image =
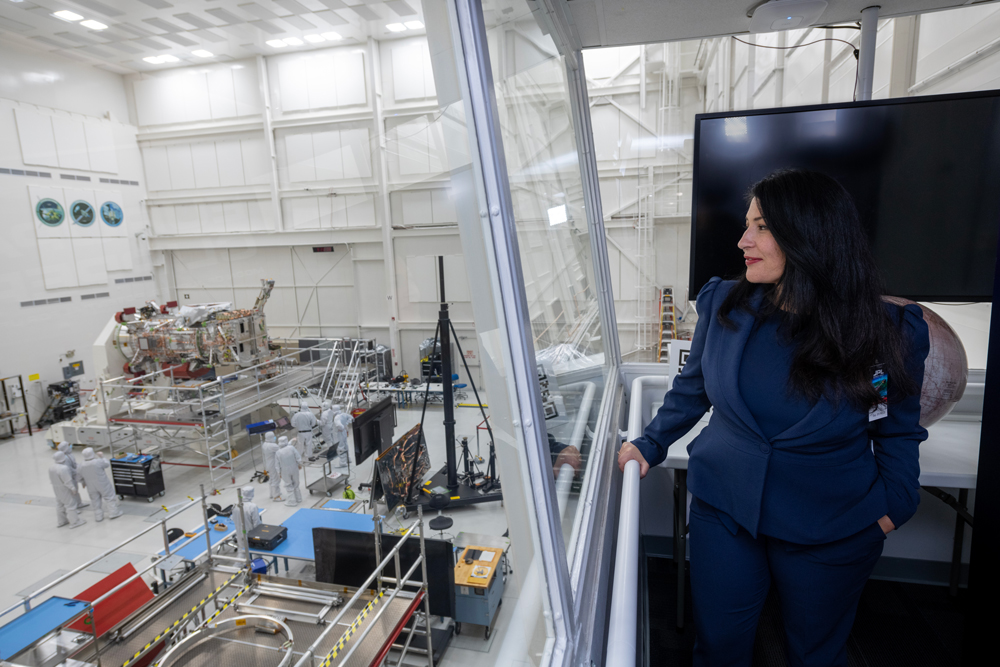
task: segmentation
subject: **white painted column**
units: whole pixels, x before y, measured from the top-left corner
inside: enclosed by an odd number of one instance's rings
[[[858,70],[858,88],[856,96],[856,101],[871,100],[872,91],[879,10],[880,6],[872,6],[861,10],[861,35]]]

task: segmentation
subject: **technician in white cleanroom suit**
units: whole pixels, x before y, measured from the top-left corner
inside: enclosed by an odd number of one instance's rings
[[[262,524],[260,517],[260,509],[253,501],[255,492],[253,486],[245,486],[241,488],[242,496],[242,515],[243,525],[241,530],[239,525],[240,517],[240,508],[236,508],[231,516],[237,528],[236,533],[237,542],[239,547],[239,555],[245,558],[247,551],[247,534],[256,527]]]
[[[270,499],[276,501],[282,501],[280,483],[280,479],[278,471],[276,458],[279,450],[279,446],[276,440],[274,432],[266,432],[262,447],[265,469],[269,476],[270,494]]]
[[[84,502],[81,498],[77,488],[77,486],[80,482],[77,463],[72,453],[72,446],[66,442],[58,444],[58,451],[62,453],[66,456],[66,464],[69,468],[73,477],[74,491],[74,495],[79,508],[87,507],[89,503]]]
[[[318,423],[316,418],[311,411],[306,401],[300,401],[300,411],[294,414],[291,418],[291,424],[298,430],[297,439],[297,448],[302,458],[307,457],[311,451],[312,435],[313,429]]]
[[[287,498],[286,505],[295,506],[302,502],[302,496],[299,486],[301,465],[302,459],[298,451],[284,435],[279,440],[280,448],[277,455],[277,467],[281,479],[286,485]]]
[[[348,426],[354,422],[353,416],[348,413],[340,412],[335,416],[335,426],[338,442],[338,458],[337,467],[345,467],[348,463],[348,448],[347,444]]]
[[[65,453],[58,451],[53,454],[54,463],[49,468],[49,477],[56,497],[57,527],[69,524],[72,529],[81,526],[87,523],[80,516],[76,485],[70,468]]]
[[[325,400],[322,404],[322,410],[319,422],[323,439],[328,447],[335,447],[334,424],[335,413],[331,408],[331,403]]]
[[[104,517],[103,503],[107,503],[110,520],[120,517],[123,513],[119,507],[116,493],[112,483],[105,471],[110,469],[110,463],[104,459],[102,453],[96,456],[92,448],[88,447],[83,450],[83,462],[79,464],[78,475],[84,482],[94,510],[96,521],[101,522]]]

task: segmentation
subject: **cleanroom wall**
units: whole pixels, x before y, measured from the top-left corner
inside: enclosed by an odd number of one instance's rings
[[[148,249],[144,200],[146,185],[134,127],[130,125],[122,76],[0,40],[0,206],[5,213],[0,265],[5,286],[0,301],[4,345],[0,357],[0,376],[23,375],[31,418],[36,421],[48,405],[47,384],[63,380],[63,366],[83,360],[84,374],[75,378],[88,390],[103,369],[93,367],[90,349],[102,328],[122,303],[136,305],[165,293],[161,259],[152,258]],[[117,202],[125,217],[115,229],[97,220],[85,226],[73,222],[71,204],[83,200],[99,208],[104,201]],[[42,226],[35,207],[43,199],[51,199],[62,205],[65,217],[58,226]]]

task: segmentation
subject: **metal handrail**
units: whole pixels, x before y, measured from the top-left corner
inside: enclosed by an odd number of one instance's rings
[[[633,667],[636,663],[639,551],[639,533],[640,483],[638,462],[633,460],[626,464],[623,476],[620,505],[614,577],[612,584],[612,593],[606,666],[611,667]],[[643,430],[642,411],[643,407],[642,394],[646,387],[669,387],[669,376],[642,376],[632,382],[628,428],[628,441],[641,437]]]
[[[26,596],[21,601],[1,612],[0,617],[29,604],[31,600],[70,578],[142,536],[156,529],[161,528],[161,524],[166,522],[166,518],[153,524],[114,547],[79,566]],[[172,519],[178,514],[201,502],[201,498],[193,500],[184,506],[174,511],[170,518]]]
[[[400,550],[403,544],[411,537],[418,526],[423,526],[422,516],[420,520],[414,522],[393,548],[382,560],[356,592],[348,602],[344,604],[341,610],[333,621],[327,624],[326,628],[305,652],[294,667],[306,667],[315,657],[315,650],[338,623],[344,615],[354,604],[368,588],[369,586]]]

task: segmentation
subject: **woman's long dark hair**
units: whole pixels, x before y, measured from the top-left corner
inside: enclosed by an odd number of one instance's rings
[[[882,300],[883,284],[855,206],[849,194],[836,180],[824,174],[801,170],[781,170],[752,185],[747,200],[755,199],[770,232],[785,256],[785,271],[775,285],[765,285],[765,311],[780,307],[786,315],[783,330],[796,345],[789,377],[790,389],[815,401],[824,395],[835,400],[845,398],[857,408],[867,409],[879,400],[872,383],[872,366],[879,362],[888,373],[890,384],[904,395],[915,393],[916,386],[904,367],[905,341],[899,327],[893,323]],[[728,315],[735,309],[750,310],[749,300],[759,286],[749,282],[744,274],[722,304],[718,316],[723,325],[735,327]]]

